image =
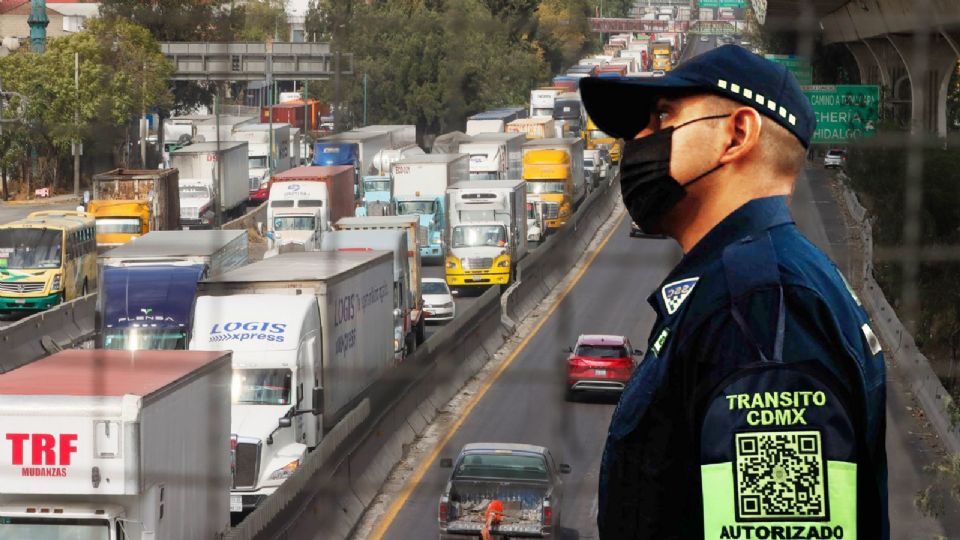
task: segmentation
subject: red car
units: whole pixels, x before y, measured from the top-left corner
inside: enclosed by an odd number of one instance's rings
[[[575,346],[568,349],[570,353],[567,360],[566,393],[567,400],[572,400],[578,392],[584,391],[603,392],[622,392],[638,363],[642,352],[632,348],[628,339],[623,336],[603,335],[580,335]]]

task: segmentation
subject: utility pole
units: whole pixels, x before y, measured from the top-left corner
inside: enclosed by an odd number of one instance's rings
[[[142,78],[141,99],[140,137],[140,146],[141,168],[145,169],[147,168],[146,159],[146,148],[148,128],[147,122],[145,100],[146,88],[147,66],[145,61],[143,64]]]
[[[268,98],[269,134],[268,172],[268,174],[272,177],[274,166],[273,154],[274,150],[273,110],[274,94],[272,64],[273,41],[268,41],[266,45],[267,53],[266,57],[267,65],[266,78]]]
[[[80,124],[79,115],[79,52],[75,52],[75,113],[74,117],[75,123],[75,128],[78,133],[75,137],[73,145],[74,168],[73,189],[73,193],[75,196],[79,195],[80,183],[80,159],[82,143],[79,137],[79,128]]]
[[[216,190],[213,197],[215,229],[219,229],[222,224],[221,202],[222,200],[222,167],[220,162],[221,158],[220,133],[220,85],[218,82],[214,98],[214,108],[216,127],[216,159],[215,163],[216,171]]]

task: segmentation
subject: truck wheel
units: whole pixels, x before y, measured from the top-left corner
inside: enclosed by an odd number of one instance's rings
[[[567,387],[565,391],[565,401],[570,402],[575,402],[577,401],[577,397],[576,393],[572,388],[568,387]]]

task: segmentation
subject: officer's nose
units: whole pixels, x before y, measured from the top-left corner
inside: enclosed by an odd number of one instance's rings
[[[654,110],[650,113],[650,117],[646,126],[640,132],[635,135],[634,140],[640,139],[650,135],[654,133],[659,127],[659,118]]]

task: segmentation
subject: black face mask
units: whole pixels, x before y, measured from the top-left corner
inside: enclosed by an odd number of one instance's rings
[[[682,127],[704,120],[724,118],[730,115],[718,115],[694,119],[682,124],[661,129],[646,137],[625,142],[620,165],[620,181],[623,200],[631,217],[645,234],[662,234],[661,222],[666,213],[676,205],[686,194],[686,187],[703,178],[720,168],[723,164],[719,164],[684,184],[680,183],[670,175],[670,163],[673,132]]]

